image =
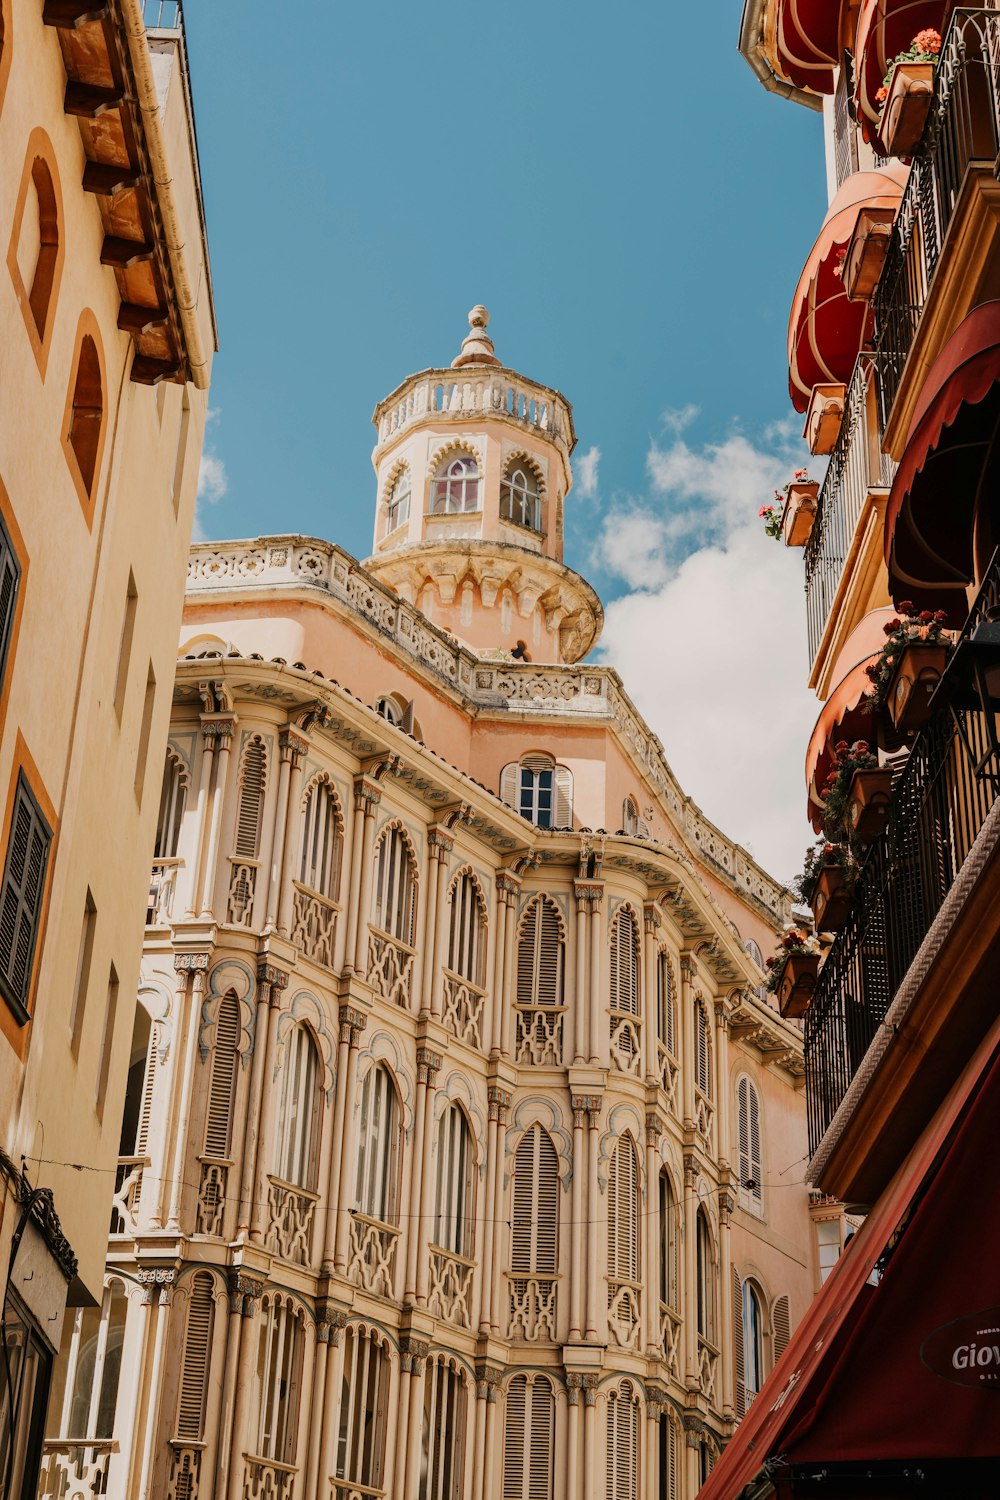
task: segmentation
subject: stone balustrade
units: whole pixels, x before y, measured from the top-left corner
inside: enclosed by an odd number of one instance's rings
[[[563,1016],[566,1012],[567,1007],[539,1006],[537,1007],[516,1007],[515,1055],[514,1060],[518,1066],[560,1066],[562,1062],[563,1032]]]
[[[698,1334],[698,1379],[700,1392],[710,1403],[715,1404],[717,1397],[716,1387],[720,1361],[720,1351],[702,1335]]]
[[[382,1222],[356,1211],[351,1217],[349,1254],[347,1276],[358,1285],[369,1291],[391,1299],[394,1295],[396,1253],[400,1232],[399,1227]]]
[[[443,976],[443,997],[442,1018],[444,1023],[457,1039],[478,1050],[483,1050],[483,1024],[487,991],[445,968]]]
[[[509,1276],[509,1309],[508,1338],[529,1341],[556,1341],[556,1299],[558,1278],[553,1276]]]
[[[472,1328],[471,1295],[473,1278],[476,1262],[431,1244],[430,1249],[430,1284],[427,1309],[436,1316],[465,1329]]]
[[[85,1440],[57,1439],[44,1441],[39,1479],[38,1500],[63,1500],[67,1497],[106,1496],[107,1491],[109,1463],[112,1455],[119,1450],[115,1440]]]
[[[266,1459],[250,1455],[244,1455],[244,1471],[242,1500],[292,1500],[295,1493],[295,1482],[298,1471],[297,1467],[271,1459]]]
[[[319,1195],[273,1176],[268,1176],[268,1226],[266,1234],[267,1247],[285,1260],[305,1266],[310,1264],[312,1228]]]
[[[138,1213],[143,1173],[150,1163],[148,1158],[136,1156],[120,1156],[118,1160],[112,1204],[110,1233],[134,1235],[138,1228]]]
[[[291,940],[306,956],[324,967],[333,969],[337,919],[340,909],[337,904],[295,881],[293,885],[293,898]]]
[[[416,950],[374,927],[370,927],[367,982],[378,996],[389,1003],[397,1005],[404,1009],[410,1009],[413,975]]]
[[[489,417],[504,417],[561,441],[567,452],[575,440],[571,410],[566,400],[555,391],[508,371],[494,368],[474,372],[470,370],[434,369],[412,376],[377,407],[373,419],[378,433],[377,448],[388,442],[416,420],[429,417],[447,420],[452,416],[464,422],[476,412]]]

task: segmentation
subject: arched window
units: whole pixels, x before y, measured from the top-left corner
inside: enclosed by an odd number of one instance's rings
[[[281,1094],[277,1175],[285,1183],[315,1192],[318,1170],[321,1100],[320,1089],[320,1064],[315,1044],[307,1027],[299,1023],[291,1029],[286,1037]]]
[[[481,988],[485,978],[485,931],[486,919],[485,904],[478,882],[470,872],[463,872],[453,882],[449,893],[450,915],[448,958],[447,966],[452,973]]]
[[[61,1414],[53,1416],[53,1422],[58,1421],[62,1434],[71,1438],[111,1439],[114,1429],[128,1299],[123,1284],[115,1279],[104,1290],[100,1307],[77,1308],[73,1316],[72,1338],[67,1362],[65,1385]]]
[[[763,1203],[760,1104],[757,1089],[747,1076],[743,1074],[737,1082],[737,1108],[739,1196],[741,1205],[757,1215],[763,1215]]]
[[[659,1294],[661,1305],[676,1311],[679,1305],[678,1296],[679,1280],[677,1202],[668,1171],[664,1166],[659,1174]]]
[[[531,466],[522,460],[517,460],[508,466],[500,485],[500,516],[535,532],[541,532],[541,504],[538,478]]]
[[[411,481],[409,468],[405,466],[395,478],[386,500],[386,535],[408,522],[410,512],[411,494]]]
[[[746,941],[744,945],[746,951],[760,970],[764,970],[764,960],[762,952],[756,941],[751,938]],[[754,988],[754,992],[762,1004],[773,1004],[772,999],[769,994],[766,983],[762,983]]]
[[[68,427],[65,439],[82,483],[82,497],[89,503],[94,497],[105,410],[102,370],[96,342],[91,334],[85,333],[81,340],[71,390]]]
[[[607,1247],[608,1269],[608,1318],[611,1335],[620,1347],[638,1347],[640,1327],[639,1169],[633,1142],[629,1136],[623,1134],[617,1141],[611,1160],[608,1178],[608,1230]]]
[[[507,1387],[505,1403],[504,1458],[502,1500],[552,1500],[554,1476],[554,1432],[555,1404],[551,1382],[544,1376],[533,1373],[514,1375]]]
[[[659,1471],[659,1500],[679,1500],[681,1492],[681,1456],[682,1450],[681,1435],[678,1423],[672,1413],[661,1411],[658,1427]]]
[[[214,1318],[214,1278],[210,1272],[197,1272],[191,1280],[188,1300],[177,1409],[176,1438],[182,1442],[201,1442],[203,1435]]]
[[[16,247],[16,264],[23,291],[27,298],[27,312],[32,319],[39,343],[45,342],[49,319],[54,303],[53,295],[59,251],[60,232],[58,202],[51,167],[41,154],[32,156],[29,168],[26,162],[21,214]]]
[[[629,1380],[623,1380],[620,1385],[608,1392],[606,1462],[606,1500],[635,1500],[639,1493],[639,1422],[640,1398],[636,1387]]]
[[[707,1101],[712,1099],[712,1066],[710,1025],[705,1005],[701,999],[695,999],[695,1010],[696,1047],[695,1054],[696,1086]]]
[[[189,780],[187,769],[180,757],[173,749],[167,748],[154,848],[154,859],[176,858],[177,854]]]
[[[564,1002],[564,983],[565,951],[563,922],[556,904],[546,895],[539,895],[531,899],[522,918],[518,940],[517,963],[517,1004],[524,1007],[541,1006],[562,1006]]]
[[[558,1255],[558,1158],[550,1135],[536,1123],[525,1131],[515,1151],[511,1231],[510,1338],[555,1340],[555,1304]]]
[[[402,1156],[402,1132],[398,1094],[388,1070],[380,1064],[369,1069],[362,1086],[358,1135],[359,1149],[356,1200],[358,1211],[382,1224],[395,1225],[399,1223]]]
[[[466,1430],[465,1409],[465,1384],[459,1372],[446,1355],[432,1355],[427,1362],[424,1378],[423,1451],[418,1500],[459,1500],[462,1490]]]
[[[456,1103],[446,1109],[439,1122],[437,1141],[437,1168],[433,1241],[436,1246],[454,1255],[471,1258],[473,1251],[473,1226],[474,1155],[471,1136],[465,1115]]]
[[[521,761],[504,767],[501,775],[500,792],[501,800],[517,810],[521,816],[540,827],[568,828],[572,826],[573,785],[572,774],[567,767],[557,765],[552,757],[543,753],[524,756]]]
[[[636,836],[639,830],[639,814],[638,807],[634,799],[630,796],[625,799],[622,816],[622,828],[625,835]]]
[[[375,1334],[349,1326],[345,1333],[344,1372],[341,1396],[336,1465],[336,1477],[349,1485],[358,1485],[370,1491],[381,1491],[384,1476],[386,1435],[389,1427],[388,1415],[389,1361],[387,1346]]]
[[[431,511],[435,514],[451,514],[477,511],[479,507],[480,477],[476,460],[469,455],[461,454],[446,457],[439,466],[431,486]]]
[[[239,1002],[231,990],[219,1002],[211,1060],[211,1068],[198,1207],[198,1229],[200,1233],[217,1236],[223,1233],[223,1217],[232,1131],[233,1110],[238,1073],[239,1045],[241,1031]]]
[[[698,1334],[707,1341],[714,1342],[716,1317],[715,1266],[711,1232],[704,1209],[699,1207],[696,1220],[697,1326]]]
[[[734,1350],[736,1413],[738,1419],[744,1415],[751,1402],[759,1392],[764,1380],[764,1342],[766,1301],[757,1285],[749,1279],[742,1280],[734,1266],[733,1273],[735,1346]]]
[[[616,914],[612,925],[610,948],[610,1054],[613,1064],[622,1072],[637,1075],[641,1067],[640,1002],[639,975],[639,928],[634,912],[628,906],[621,906]]]
[[[661,949],[657,956],[656,979],[657,1019],[657,1035],[659,1043],[671,1057],[677,1059],[676,989],[669,954]]]
[[[278,1294],[265,1292],[262,1302],[256,1371],[258,1404],[256,1420],[254,1456],[284,1463],[294,1462],[302,1379],[304,1339],[302,1326],[290,1300]]]
[[[246,742],[241,759],[238,783],[238,802],[234,849],[237,858],[254,860],[258,855],[267,772],[267,750],[260,735],[254,735]]]
[[[404,714],[404,709],[392,694],[386,694],[377,698],[374,705],[377,713],[388,722],[398,727],[402,727]]]
[[[383,833],[378,844],[374,863],[373,916],[374,925],[394,939],[412,947],[415,939],[416,883],[412,857],[405,835],[398,826],[390,826]]]
[[[338,901],[342,851],[342,821],[339,804],[335,791],[327,778],[324,776],[314,782],[306,797],[303,825],[302,847],[299,874],[300,884],[330,901]]]

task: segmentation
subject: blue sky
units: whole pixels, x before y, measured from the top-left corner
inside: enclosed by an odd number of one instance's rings
[[[719,794],[724,762],[709,774],[690,722],[708,705],[685,680],[647,671],[648,631],[703,642],[705,673],[733,671],[716,660],[726,631],[710,633],[684,567],[721,556],[744,590],[713,605],[744,638],[757,567],[762,592],[773,591],[780,559],[741,531],[745,516],[799,457],[786,389],[785,339],[791,291],[825,209],[820,116],[767,95],[736,51],[740,0],[710,0],[684,7],[648,0],[498,6],[475,3],[289,6],[187,0],[186,13],[220,332],[200,527],[211,538],[293,530],[330,537],[361,558],[370,551],[373,492],[371,409],[410,371],[451,361],[473,303],[486,303],[500,358],[568,395],[593,482],[568,502],[566,556],[611,603],[605,649],[663,739],[675,769],[709,813],[783,875],[806,830],[771,841],[759,811],[739,826],[738,802]],[[800,555],[781,553],[782,587],[799,601],[794,634],[771,665],[797,693],[805,674]],[[800,799],[802,735],[795,788],[775,784],[769,803],[777,820]],[[784,629],[790,616],[763,611],[761,630]],[[733,555],[732,532],[744,534],[745,556]]]

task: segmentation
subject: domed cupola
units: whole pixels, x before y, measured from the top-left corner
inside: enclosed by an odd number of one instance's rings
[[[470,330],[450,368],[432,368],[409,377],[376,408],[373,418],[378,437],[372,456],[378,483],[374,552],[364,566],[481,656],[509,653],[538,662],[576,662],[590,650],[599,636],[604,612],[591,585],[562,562],[564,504],[572,483],[570,458],[575,442],[571,406],[558,392],[522,377],[501,364],[487,330],[489,314],[479,305],[469,313]]]

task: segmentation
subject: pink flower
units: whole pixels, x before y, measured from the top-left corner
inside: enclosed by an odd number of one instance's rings
[[[794,477],[796,481],[802,481],[808,479],[807,470],[803,469],[800,469],[795,471]]]
[[[771,513],[772,507],[765,505],[760,507],[758,514],[758,518],[763,518],[769,516]]]
[[[889,92],[887,87],[883,85],[876,92],[875,99],[876,103],[883,103],[888,97]]]
[[[940,53],[942,42],[941,34],[933,28],[924,28],[914,37],[912,45],[914,50],[924,53],[936,55]]]

